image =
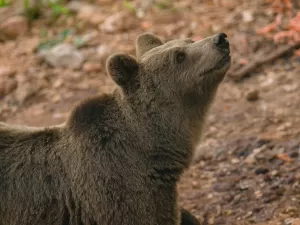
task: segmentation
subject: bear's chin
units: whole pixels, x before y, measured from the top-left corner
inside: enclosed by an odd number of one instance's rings
[[[207,79],[213,81],[214,81],[218,84],[223,80],[231,64],[231,59],[230,55],[228,55],[220,60],[213,68],[208,70],[201,74],[200,75],[201,78]]]
[[[203,72],[201,75],[202,76],[213,74],[219,74],[226,73],[229,68],[231,64],[231,56],[228,54],[222,58],[212,67]]]

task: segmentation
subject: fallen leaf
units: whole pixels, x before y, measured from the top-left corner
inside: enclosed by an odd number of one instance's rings
[[[151,21],[143,21],[142,23],[141,21],[140,27],[143,29],[150,29],[148,28],[152,27],[152,25],[153,25]]]
[[[293,162],[293,160],[290,156],[285,153],[279,153],[278,155],[277,153],[277,158],[286,162]]]
[[[249,62],[247,59],[243,58],[242,58],[239,60],[239,64],[244,65],[248,64]]]

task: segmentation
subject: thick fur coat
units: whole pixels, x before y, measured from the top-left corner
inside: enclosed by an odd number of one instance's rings
[[[218,86],[229,67],[230,60],[228,43],[224,36],[216,35],[198,42],[185,39],[171,41],[164,44],[158,37],[150,34],[143,34],[137,38],[137,58],[121,53],[111,56],[107,62],[107,71],[118,86],[113,94],[98,96],[84,101],[74,108],[65,124],[46,128],[21,127],[0,123],[0,225],[158,225],[199,224],[187,210],[180,210],[177,201],[176,185],[183,171],[188,168],[191,162],[195,145],[199,142],[206,113],[213,99]]]

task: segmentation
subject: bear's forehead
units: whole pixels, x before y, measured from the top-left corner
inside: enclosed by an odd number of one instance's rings
[[[145,61],[148,60],[153,57],[157,56],[161,56],[161,57],[166,53],[167,53],[173,49],[176,48],[184,47],[189,46],[187,45],[191,43],[191,39],[178,39],[176,40],[172,40],[167,42],[162,45],[155,47],[146,52],[141,58],[141,61]]]

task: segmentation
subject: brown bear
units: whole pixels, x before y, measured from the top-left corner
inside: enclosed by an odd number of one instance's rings
[[[191,214],[178,206],[176,185],[183,171],[188,168],[191,162],[195,146],[199,141],[205,117],[214,97],[218,87],[230,65],[229,44],[224,33],[212,36],[200,41],[194,42],[188,38],[170,41],[164,44],[157,36],[147,33],[136,38],[137,58],[122,53],[111,56],[107,62],[107,71],[118,86],[112,94],[103,95],[86,100],[74,108],[65,124],[46,128],[37,128],[13,126],[4,123],[0,123],[0,225],[160,225],[199,224]]]

